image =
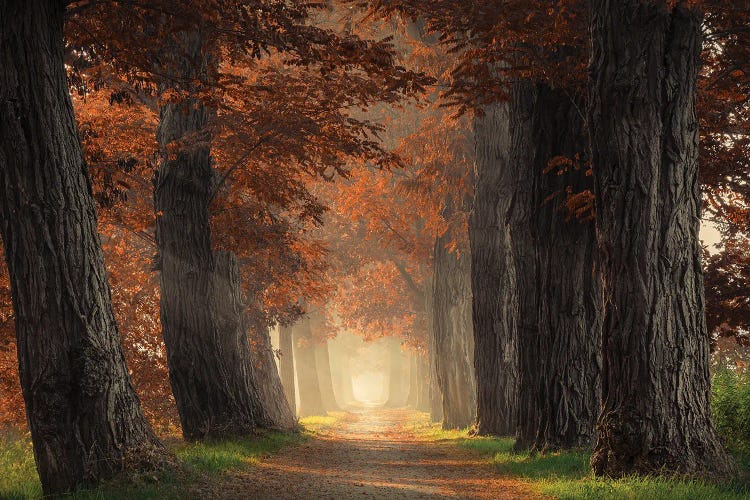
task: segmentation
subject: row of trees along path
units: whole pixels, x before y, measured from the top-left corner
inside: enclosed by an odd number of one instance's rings
[[[563,0],[551,8],[545,0],[345,0],[392,32],[388,22],[406,26],[400,51],[424,73],[400,66],[392,40],[357,37],[350,19],[344,29],[331,29],[324,10],[340,8],[339,3],[0,0],[0,229],[13,299],[18,366],[34,453],[45,494],[63,493],[128,470],[170,467],[175,461],[158,441],[141,407],[126,366],[98,233],[96,206],[70,94],[72,88],[111,86],[110,103],[135,100],[157,109],[151,210],[139,212],[144,236],[153,225],[154,270],[159,272],[160,319],[170,382],[183,434],[188,440],[248,435],[259,429],[293,430],[297,426],[276,369],[267,326],[312,314],[282,336],[287,350],[314,367],[314,347],[305,338],[312,323],[325,321],[307,295],[325,295],[310,255],[321,256],[305,229],[323,224],[326,206],[317,196],[332,180],[352,177],[351,162],[371,171],[373,164],[395,175],[376,184],[392,203],[379,211],[363,197],[338,196],[326,219],[334,240],[351,229],[341,215],[360,224],[354,232],[388,234],[399,254],[366,249],[369,238],[345,239],[336,257],[343,273],[357,266],[351,257],[353,247],[369,260],[358,272],[380,273],[398,283],[401,294],[384,308],[338,300],[344,320],[361,328],[405,329],[396,322],[383,322],[384,312],[407,320],[411,332],[399,331],[394,350],[404,343],[420,352],[429,391],[418,398],[449,429],[475,424],[479,434],[515,434],[518,446],[542,451],[594,447],[593,471],[614,476],[669,471],[718,478],[733,472],[709,418],[709,336],[698,237],[701,201],[697,151],[701,143],[707,155],[701,177],[715,215],[727,220],[728,232],[742,232],[742,140],[728,145],[725,135],[747,111],[737,90],[747,88],[747,4],[717,1]],[[389,134],[390,116],[370,120],[372,110],[420,96],[425,118],[417,134]],[[436,154],[430,137],[448,138],[452,156]],[[470,133],[445,133],[445,127],[471,124]],[[253,237],[261,227],[268,236],[265,248]],[[258,264],[273,253],[275,272]],[[722,316],[721,307],[709,311],[713,327]],[[369,177],[344,186],[366,189]],[[237,219],[257,221],[232,231]],[[316,389],[330,399],[329,381]],[[224,169],[217,173],[212,158],[220,158]],[[449,120],[444,104],[458,112]]]

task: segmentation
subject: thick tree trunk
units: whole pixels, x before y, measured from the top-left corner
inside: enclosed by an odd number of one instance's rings
[[[474,370],[474,345],[472,315],[472,294],[471,290],[470,257],[465,252],[460,255],[445,248],[450,237],[446,235],[437,239],[434,249],[433,315],[433,326],[435,334],[436,368],[437,380],[443,396],[443,427],[447,429],[464,428],[474,423],[476,416],[476,388]]]
[[[303,417],[317,415],[327,415],[323,404],[316,364],[311,322],[310,318],[304,318],[294,326],[294,354],[299,392],[299,401],[298,416]]]
[[[487,107],[484,117],[475,120],[476,182],[475,197],[469,223],[469,232],[471,247],[474,335],[475,343],[474,356],[477,390],[477,415],[476,429],[479,435],[509,435],[515,432],[518,400],[518,351],[516,325],[518,303],[516,278],[509,228],[507,221],[512,206],[515,178],[509,161],[510,143],[509,112],[507,103]]]
[[[318,344],[315,348],[315,355],[321,393],[323,404],[327,411],[335,411],[340,409],[334,393],[329,352],[328,347],[328,342],[326,341],[322,344]]]
[[[12,288],[20,377],[39,475],[45,494],[61,494],[85,483],[93,483],[129,469],[145,467],[164,461],[166,455],[145,419],[128,373],[111,304],[111,299],[97,227],[95,207],[78,137],[63,61],[63,25],[64,1],[0,1],[0,190],[0,227]]]
[[[280,375],[286,399],[290,407],[292,414],[296,414],[296,395],[294,363],[293,344],[293,331],[292,327],[286,326],[281,326],[279,330],[280,370]]]
[[[698,235],[701,203],[698,176],[698,127],[695,105],[701,46],[701,16],[683,5],[671,8],[664,2],[633,0],[594,0],[591,23],[593,44],[590,108],[593,160],[598,209],[597,218],[607,308],[603,334],[603,410],[598,425],[599,437],[591,462],[596,473],[620,476],[635,473],[674,473],[694,475],[728,474],[733,468],[712,425],[709,404],[709,340],[704,317],[704,296]]]
[[[249,383],[256,382],[260,396],[263,411],[267,419],[275,429],[284,430],[293,430],[297,428],[296,418],[286,398],[279,374],[271,341],[269,329],[265,321],[264,312],[257,307],[250,309],[249,317],[250,335],[250,343],[252,351],[248,357],[254,361],[255,376],[249,379]],[[247,327],[242,331],[244,340],[247,343]],[[239,281],[236,288],[239,290]],[[219,268],[217,259],[217,270]]]
[[[209,110],[200,101],[188,99],[181,102],[164,104],[161,109],[157,138],[163,155],[154,179],[154,202],[156,217],[156,239],[159,253],[156,267],[160,270],[161,299],[160,304],[162,329],[168,360],[170,378],[185,438],[189,440],[254,433],[257,427],[274,427],[263,410],[254,370],[246,332],[237,332],[242,322],[242,310],[233,304],[229,312],[218,313],[215,307],[221,307],[240,291],[232,289],[238,283],[222,284],[221,275],[215,276],[215,259],[212,253],[209,220],[209,206],[212,193],[213,175],[210,154]],[[184,67],[164,69],[185,77],[201,78],[202,74],[194,68],[195,61],[208,57],[198,35],[191,33],[180,36],[176,54],[185,54]],[[223,352],[227,349],[238,349],[233,352]],[[226,344],[227,339],[231,339],[231,347]],[[225,315],[237,314],[233,319]]]
[[[519,419],[516,436],[518,447],[530,447],[543,451],[564,448],[589,447],[593,444],[600,399],[601,288],[595,258],[595,235],[593,222],[578,220],[563,207],[567,192],[580,193],[593,187],[586,174],[588,145],[580,103],[564,90],[553,90],[544,84],[520,83],[515,86],[511,105],[512,127],[512,146],[510,162],[518,179],[510,224],[518,286],[518,308],[519,390],[524,396],[519,404]],[[545,174],[552,163],[561,165]]]

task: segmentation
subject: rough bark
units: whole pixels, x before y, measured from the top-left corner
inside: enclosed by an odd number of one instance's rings
[[[212,193],[213,173],[210,154],[209,109],[199,100],[187,99],[180,102],[164,104],[161,108],[157,138],[163,155],[154,179],[154,204],[156,216],[157,266],[160,271],[161,298],[160,303],[162,330],[167,354],[170,379],[180,418],[184,437],[189,440],[247,434],[255,431],[259,427],[274,427],[263,410],[259,391],[254,379],[251,351],[247,347],[247,332],[237,332],[242,322],[241,308],[233,304],[229,312],[218,313],[215,309],[240,292],[228,286],[215,286],[222,282],[214,276],[215,260],[211,247],[209,208]],[[175,54],[185,54],[182,66],[162,69],[184,77],[202,78],[201,70],[194,67],[194,61],[209,57],[197,33],[176,35]],[[233,348],[227,344],[226,339],[231,339]],[[176,65],[182,59],[175,55]],[[231,313],[237,317],[225,317]]]
[[[698,175],[698,127],[695,106],[701,47],[701,15],[683,5],[671,8],[664,2],[632,0],[593,0],[591,25],[593,44],[589,119],[592,133],[592,146],[597,202],[597,221],[607,308],[603,332],[603,411],[598,423],[599,438],[591,462],[596,473],[619,476],[635,473],[674,473],[692,475],[724,475],[734,469],[712,425],[709,404],[709,339],[704,318],[705,306],[698,234],[701,202]]]
[[[475,196],[469,223],[469,237],[471,246],[474,336],[475,344],[474,359],[477,389],[477,411],[476,432],[481,435],[509,435],[515,432],[518,397],[518,352],[516,322],[518,305],[515,273],[509,227],[507,223],[512,204],[515,181],[509,159],[510,146],[509,107],[504,103],[485,108],[485,116],[476,119],[474,129],[476,159]]]
[[[64,1],[0,1],[0,190],[0,226],[11,283],[15,319],[20,377],[37,467],[45,494],[60,494],[123,472],[164,462],[166,455],[145,419],[128,373],[113,312],[97,225],[95,207],[78,136],[63,63],[63,26]]]
[[[294,326],[294,354],[299,392],[299,401],[298,416],[303,417],[315,415],[327,415],[323,404],[315,360],[315,346],[313,340],[311,320],[308,318],[304,318]]]
[[[334,393],[329,351],[327,340],[323,344],[318,344],[315,348],[315,356],[322,399],[324,407],[328,411],[335,411],[340,409]]]
[[[290,407],[292,414],[296,414],[296,395],[294,363],[293,344],[293,332],[292,327],[285,326],[281,326],[279,331],[280,369],[280,376],[286,399]]]
[[[520,402],[516,438],[518,447],[530,447],[541,451],[593,446],[600,401],[601,286],[596,264],[594,222],[578,220],[563,207],[567,190],[577,194],[592,187],[586,174],[588,145],[580,101],[563,89],[554,90],[541,83],[517,83],[514,89],[511,105],[512,127],[511,164],[517,179],[510,225],[517,276],[518,311],[519,389],[524,396]],[[545,173],[553,162],[563,158],[569,161]]]
[[[288,431],[297,429],[296,418],[286,398],[285,391],[280,378],[271,341],[269,329],[266,323],[263,311],[256,307],[251,307],[249,315],[250,327],[250,343],[252,350],[248,357],[254,362],[255,375],[249,378],[248,383],[256,382],[260,398],[261,406],[266,418],[275,429]],[[247,343],[247,326],[243,331],[243,337]],[[237,291],[241,288],[238,280]]]
[[[433,323],[435,343],[437,381],[442,394],[443,410],[443,428],[448,429],[464,428],[471,425],[476,420],[476,388],[474,370],[474,345],[472,315],[471,267],[470,257],[466,252],[459,254],[446,248],[450,235],[437,238],[434,249],[434,278],[432,291],[433,295]]]

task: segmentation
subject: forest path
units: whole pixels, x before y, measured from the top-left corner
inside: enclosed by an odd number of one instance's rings
[[[301,445],[287,448],[247,470],[233,473],[210,494],[215,498],[240,499],[250,498],[289,499],[298,498],[313,499],[385,498],[392,499],[433,498],[511,499],[535,497],[525,490],[523,483],[499,476],[493,469],[488,459],[449,442],[434,442],[417,435],[413,429],[417,414],[408,409],[365,409],[348,413],[333,426],[321,428],[314,437]]]

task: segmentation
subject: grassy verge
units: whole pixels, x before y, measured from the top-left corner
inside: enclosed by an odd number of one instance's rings
[[[350,414],[343,412],[330,412],[325,416],[312,416],[300,419],[300,423],[305,430],[305,434],[311,436],[315,436],[336,425],[343,420],[350,418]]]
[[[448,441],[458,446],[474,450],[489,458],[499,473],[526,481],[532,490],[542,495],[563,499],[638,499],[661,500],[684,499],[706,500],[710,499],[723,500],[750,499],[750,484],[745,480],[716,484],[699,481],[688,481],[657,477],[649,478],[632,477],[616,480],[594,478],[589,467],[589,454],[585,452],[570,452],[541,455],[514,451],[512,438],[470,437],[468,431],[442,431],[438,425],[429,423],[424,416],[414,423],[414,431],[423,438],[435,441]],[[750,462],[746,456],[738,456],[738,461],[744,469],[745,478],[750,472]]]
[[[303,441],[308,434],[284,434],[271,432],[252,438],[214,441],[190,444],[177,439],[167,439],[167,445],[176,455],[183,467],[181,471],[133,478],[127,481],[110,482],[93,489],[79,491],[70,497],[76,500],[113,499],[135,500],[144,499],[177,499],[191,497],[202,484],[215,480],[223,474],[255,464],[284,447]],[[42,496],[41,487],[35,467],[30,441],[28,437],[14,437],[0,438],[0,499],[36,499]]]

